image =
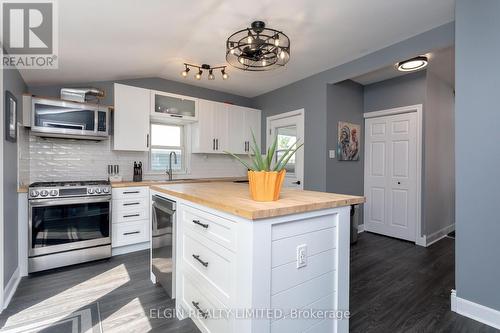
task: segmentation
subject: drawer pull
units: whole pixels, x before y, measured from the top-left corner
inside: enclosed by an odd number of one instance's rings
[[[127,191],[123,192],[123,194],[138,194],[141,192],[139,191]]]
[[[209,266],[208,265],[208,262],[204,261],[200,259],[200,255],[196,255],[194,254],[192,255],[194,259],[195,259],[199,262],[205,267]]]
[[[202,310],[199,306],[199,302],[196,302],[192,301],[192,303],[193,305],[200,314],[204,319],[208,318],[208,312]]]
[[[125,215],[122,217],[127,218],[134,217],[138,217],[141,215],[139,214],[128,214],[130,215]]]
[[[122,234],[125,236],[134,234],[138,234],[141,232],[139,231],[135,231],[131,232],[126,232]]]
[[[198,225],[206,229],[210,226],[207,224],[202,223],[198,220],[192,220],[193,223]]]
[[[141,203],[139,202],[134,202],[132,203],[124,203],[123,206],[127,206],[138,205]]]

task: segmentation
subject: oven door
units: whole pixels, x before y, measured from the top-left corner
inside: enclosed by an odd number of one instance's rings
[[[102,245],[107,245],[111,243],[110,233],[111,201],[111,196],[104,196],[102,197],[86,197],[62,199],[41,199],[29,201],[29,256],[31,257]]]

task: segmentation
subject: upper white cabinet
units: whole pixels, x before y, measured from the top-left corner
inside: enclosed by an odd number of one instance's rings
[[[149,151],[150,114],[150,103],[151,97],[150,90],[114,83],[114,123],[113,146],[113,150],[142,151]]]
[[[175,122],[192,122],[197,120],[198,114],[198,99],[194,98],[157,91],[151,90],[151,117],[155,120]]]
[[[205,100],[199,100],[198,105],[199,109],[197,122],[193,123],[192,128],[192,153],[223,153],[224,150],[228,150],[229,137],[228,128],[228,108],[227,104]]]
[[[251,152],[250,145],[252,145],[252,130],[255,135],[257,143],[260,147],[261,110],[232,105],[228,105],[229,111],[228,115],[229,119],[229,149],[232,153],[239,154],[246,154]]]

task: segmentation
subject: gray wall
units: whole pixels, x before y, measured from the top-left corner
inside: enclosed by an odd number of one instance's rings
[[[4,250],[4,287],[9,281],[12,275],[18,266],[18,207],[17,184],[17,143],[8,142],[2,137],[4,148],[3,156],[4,172],[3,176],[4,196],[4,238],[3,242]],[[26,90],[26,86],[18,71],[14,69],[5,69],[3,72],[3,80],[4,90],[8,90],[16,96],[18,103],[18,119],[20,116],[22,99],[22,95]]]
[[[328,150],[337,150],[338,121],[346,121],[358,124],[363,128],[363,86],[350,80],[347,80],[340,83],[329,85],[327,91],[327,146]],[[333,159],[327,158],[326,169],[326,191],[331,192],[342,193],[356,195],[363,195],[364,189],[364,171],[363,130],[362,128],[360,139],[361,146],[360,157],[358,161],[339,161],[337,156]]]
[[[500,274],[499,256],[500,252],[500,220],[498,211],[500,200],[500,147],[500,119],[499,104],[500,68],[494,61],[500,58],[500,1],[496,0],[471,1],[467,0],[456,0],[456,95],[455,118],[456,162],[456,284],[457,296],[500,311],[500,289],[498,285]]]
[[[61,87],[94,87],[102,89],[106,92],[106,96],[102,101],[103,104],[110,105],[114,104],[113,99],[114,95],[113,84],[115,82],[143,88],[164,91],[189,96],[217,101],[230,103],[243,106],[251,106],[252,104],[249,98],[221,92],[209,89],[194,86],[184,83],[158,78],[140,78],[138,79],[132,79],[112,81],[89,82],[58,85],[34,86],[29,86],[29,92],[35,95],[48,96],[60,96],[60,91]]]
[[[424,104],[426,97],[426,70],[418,72],[380,82],[365,86],[364,95],[364,112],[369,112],[417,104]]]
[[[262,110],[262,129],[266,128],[266,117],[285,112],[305,108],[305,164],[304,187],[311,190],[327,190],[327,184],[327,84],[337,83],[395,63],[401,60],[437,49],[448,47],[454,43],[454,23],[449,23],[375,52],[360,58],[262,95],[258,96],[253,99],[254,106]],[[263,130],[261,142],[265,142],[265,134]]]
[[[424,167],[423,200],[422,204],[424,224],[423,232],[427,235],[431,235],[455,223],[455,173],[454,102],[454,86],[449,82],[454,80],[449,76],[451,71],[447,71],[444,77],[439,72],[443,69],[435,67],[452,63],[451,59],[446,58],[453,55],[447,52],[442,55],[436,54],[435,62],[431,61],[427,69],[426,101],[424,109]]]
[[[454,80],[449,77],[443,77],[444,73],[437,74],[437,66],[443,63],[441,58],[452,54],[436,52],[426,71],[419,72],[365,86],[364,93],[364,111],[368,112],[417,104],[423,104],[423,150],[422,173],[422,235],[431,235],[455,223],[454,210],[455,179],[454,174],[454,104],[453,87],[449,82]],[[453,74],[448,71],[447,76]]]

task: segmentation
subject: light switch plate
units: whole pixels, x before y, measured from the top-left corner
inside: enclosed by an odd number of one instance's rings
[[[306,244],[302,244],[302,245],[297,246],[297,268],[305,267],[307,264],[307,246]]]
[[[329,150],[329,157],[330,159],[334,159],[336,154],[336,151],[334,150]]]

